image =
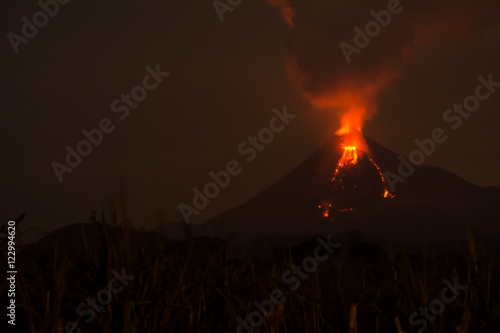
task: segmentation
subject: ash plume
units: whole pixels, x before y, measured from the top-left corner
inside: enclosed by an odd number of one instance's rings
[[[465,45],[498,20],[498,16],[500,5],[492,1],[472,1],[451,0],[433,1],[425,0],[413,1],[409,0],[401,1],[305,0],[268,0],[272,6],[278,7],[286,22],[292,27],[287,58],[287,71],[290,78],[309,102],[318,108],[325,108],[339,113],[343,128],[346,126],[344,118],[349,118],[347,126],[355,130],[361,131],[363,122],[371,118],[377,111],[376,98],[378,93],[399,76],[402,67],[412,59],[419,52],[425,52],[428,46],[434,43],[449,42]],[[344,42],[356,47],[354,40],[356,35],[355,26],[364,32],[366,24],[371,21],[375,21],[373,13],[378,14],[397,4],[399,13],[391,15],[389,24],[380,27],[380,33],[370,39],[369,43],[363,47],[357,47],[359,52],[350,54],[350,62],[346,61],[346,56],[340,46]]]

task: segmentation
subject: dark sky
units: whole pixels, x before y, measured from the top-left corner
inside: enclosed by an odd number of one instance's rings
[[[369,81],[373,69],[383,69],[386,62],[396,61],[398,75],[374,96],[379,112],[365,124],[364,133],[393,151],[406,156],[415,148],[414,140],[428,137],[434,128],[447,126],[449,137],[425,163],[439,166],[481,186],[500,185],[500,87],[454,132],[442,121],[444,111],[474,92],[479,74],[500,81],[500,22],[494,2],[475,2],[465,17],[458,15],[453,6],[438,9],[404,2],[404,10],[358,55],[353,55],[353,66],[347,65],[338,45],[343,41],[352,42],[355,25],[363,26],[370,18],[369,11],[383,9],[387,2],[354,2],[344,8],[333,1],[296,1],[296,28],[288,26],[278,11],[264,0],[244,1],[220,20],[211,1],[73,1],[59,7],[59,12],[15,53],[7,37],[10,31],[20,35],[23,15],[30,19],[40,8],[35,1],[2,2],[0,28],[5,37],[0,47],[3,78],[1,85],[3,109],[1,123],[2,183],[1,220],[6,221],[26,212],[25,228],[38,228],[42,233],[67,224],[86,221],[90,211],[109,205],[109,199],[117,199],[120,187],[124,189],[129,216],[137,227],[155,228],[161,211],[166,222],[182,219],[177,207],[182,202],[191,204],[193,187],[201,187],[210,180],[207,173],[223,169],[229,160],[244,161],[237,149],[239,144],[269,124],[273,108],[281,109],[286,105],[289,113],[298,115],[251,163],[242,163],[243,170],[193,221],[197,223],[244,202],[283,176],[318,148],[339,127],[338,112],[317,109],[306,100],[287,74],[286,61],[301,46],[307,46],[303,63],[330,81],[357,70],[357,76]],[[111,119],[115,127],[80,165],[60,183],[51,166],[52,161],[64,162],[66,144],[74,147],[83,139],[82,130],[96,128],[103,117]],[[122,120],[110,108],[112,102],[142,82],[148,66],[157,66],[171,74]],[[407,43],[408,21],[425,26],[439,37],[411,49],[411,55],[394,61],[391,51],[400,52]],[[466,36],[440,34],[432,29],[457,29],[461,26],[471,33]],[[426,21],[428,12],[434,21]]]

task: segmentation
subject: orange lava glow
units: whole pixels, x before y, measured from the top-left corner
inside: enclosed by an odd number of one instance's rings
[[[357,163],[358,159],[358,151],[356,147],[354,146],[344,146],[344,150],[342,155],[337,165],[334,176],[333,175],[332,182],[333,182],[337,176],[338,172],[339,173],[340,169],[345,167],[348,165],[354,165]]]
[[[341,158],[339,159],[334,176],[332,179],[332,183],[335,180],[337,175],[341,169],[349,165],[355,165],[362,154],[366,154],[364,152],[360,151],[354,146],[344,146],[344,150]],[[378,172],[381,180],[384,185],[384,191],[383,198],[393,198],[394,196],[389,192],[385,178],[378,165],[374,162],[372,158],[369,158],[369,161],[374,165]]]
[[[322,203],[324,204],[318,206],[318,208],[323,209],[323,216],[324,218],[329,217],[330,213],[330,210],[331,204],[326,203]]]
[[[345,149],[349,149],[360,150],[368,151],[368,148],[362,134],[362,129],[364,118],[366,115],[366,107],[362,106],[358,106],[356,107],[349,107],[346,111],[342,113],[340,121],[341,123],[341,128],[337,130],[335,134],[343,137],[343,144],[345,145]]]
[[[366,153],[360,150],[354,145],[347,145],[343,143],[343,152],[341,157],[338,162],[334,175],[331,181],[334,182],[340,170],[344,168],[352,166],[357,164],[359,159]],[[394,198],[394,195],[389,192],[385,178],[378,165],[374,162],[372,158],[368,158],[372,165],[377,169],[380,179],[384,186],[384,191],[382,195],[383,198]],[[323,210],[322,216],[326,218],[330,217],[332,207],[331,203],[324,202],[317,207]],[[351,140],[350,143],[361,142],[366,145],[363,139],[360,131],[355,131],[356,134],[351,136],[346,136]],[[349,208],[337,209],[334,211],[341,213],[349,212],[353,211],[353,207]],[[336,132],[338,134],[342,129]],[[361,137],[356,137],[361,134]],[[361,140],[359,141],[352,141],[354,140]],[[342,137],[345,139],[345,136]]]
[[[343,167],[348,164],[356,164],[358,159],[358,155],[357,148],[354,146],[346,146],[345,145],[343,154],[338,164],[339,167]]]
[[[394,198],[394,195],[389,192],[385,178],[378,165],[370,158],[370,162],[375,166],[379,174],[384,185],[384,192],[383,197],[386,198]]]

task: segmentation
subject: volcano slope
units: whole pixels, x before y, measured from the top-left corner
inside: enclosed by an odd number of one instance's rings
[[[334,136],[293,170],[271,186],[243,204],[205,222],[202,226],[202,233],[212,237],[245,239],[268,237],[291,237],[306,238],[320,234],[331,234],[335,237],[341,237],[353,229],[370,238],[386,241],[397,239],[406,244],[413,244],[457,242],[464,239],[469,229],[480,239],[496,239],[500,237],[500,187],[479,187],[462,179],[454,174],[434,166],[416,166],[413,174],[395,185],[394,198],[383,198],[383,184],[374,165],[356,168],[356,174],[348,174],[350,189],[339,192],[338,186],[332,190],[332,177],[341,154],[341,138]],[[398,155],[370,139],[366,139],[370,152],[369,156],[377,163],[382,172],[390,171],[396,175],[399,163]],[[334,212],[326,219],[319,207],[326,200],[332,202],[332,198],[339,199],[345,212]],[[359,187],[365,188],[358,194],[352,189]],[[352,211],[347,208],[351,202]]]

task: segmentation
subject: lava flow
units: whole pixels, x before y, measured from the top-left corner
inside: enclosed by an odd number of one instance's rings
[[[345,124],[342,128],[335,133],[342,137],[342,155],[339,160],[333,176],[331,180],[337,198],[322,203],[319,207],[323,212],[323,217],[331,217],[332,210],[339,213],[352,211],[354,208],[351,204],[349,195],[353,196],[353,192],[364,192],[359,189],[359,184],[354,180],[360,172],[360,161],[369,161],[369,163],[364,163],[373,165],[377,171],[380,178],[380,181],[383,185],[383,192],[379,195],[384,198],[390,198],[395,197],[389,191],[383,174],[379,167],[367,153],[368,148],[364,139],[358,127],[353,128]]]

